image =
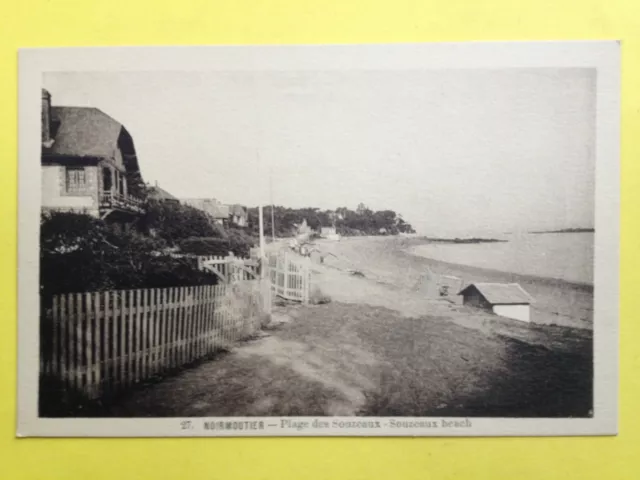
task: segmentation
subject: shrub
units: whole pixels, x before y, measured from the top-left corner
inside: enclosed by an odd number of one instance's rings
[[[229,240],[225,238],[203,237],[192,237],[181,240],[178,245],[181,252],[189,254],[200,255],[207,255],[224,256],[228,255],[231,250]]]
[[[337,233],[342,236],[348,237],[349,236],[360,236],[365,234],[361,231],[357,229],[352,228],[345,226],[341,226],[337,228]]]
[[[254,239],[241,230],[231,229],[225,238],[209,237],[192,237],[179,241],[179,247],[182,252],[197,255],[206,255],[227,256],[231,251],[235,255],[241,257],[248,257],[250,253],[250,249],[255,245]]]
[[[55,212],[42,217],[41,226],[40,280],[42,296],[47,299],[53,294],[66,293],[75,293],[121,289],[203,285],[217,283],[217,277],[198,270],[194,259],[175,258],[161,253],[167,245],[163,240],[146,237],[135,231],[125,231],[106,224],[102,221],[83,214]]]
[[[255,247],[258,241],[243,230],[231,228],[228,232],[229,243],[231,251],[233,251],[235,255],[244,257],[249,256],[251,248]]]
[[[212,219],[204,212],[191,206],[175,203],[149,201],[146,207],[146,212],[141,221],[144,229],[148,232],[155,231],[156,235],[172,245],[177,244],[180,240],[191,237],[210,237],[225,238],[225,233],[222,227],[214,223]]]

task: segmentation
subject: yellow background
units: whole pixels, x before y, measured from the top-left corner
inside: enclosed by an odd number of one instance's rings
[[[635,479],[640,477],[640,317],[634,291],[640,282],[640,217],[638,209],[640,186],[640,0],[183,0],[179,1],[105,0],[6,0],[0,3],[0,309],[0,478],[15,479],[235,479],[301,479],[305,478],[386,479]],[[15,439],[16,303],[17,48],[47,46],[214,44],[370,43],[487,40],[547,40],[552,39],[622,39],[622,236],[620,436],[604,438],[467,439],[125,439]]]

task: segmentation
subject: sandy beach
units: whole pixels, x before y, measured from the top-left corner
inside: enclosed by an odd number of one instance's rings
[[[466,284],[474,282],[519,283],[535,300],[532,306],[532,322],[539,324],[565,326],[575,328],[591,329],[593,321],[593,290],[591,286],[572,283],[560,280],[542,278],[448,263],[419,256],[410,253],[415,246],[424,244],[425,240],[417,238],[397,237],[349,237],[337,242],[319,241],[317,245],[319,249],[330,254],[325,261],[326,265],[341,270],[355,269],[363,273],[366,278],[386,288],[398,291],[403,299],[396,306],[405,311],[420,307],[420,303],[425,308],[438,309],[436,305],[424,298],[424,289],[420,281],[429,268],[434,273],[459,277]],[[353,292],[343,286],[336,287],[322,281],[322,286],[338,298],[346,301],[348,297],[362,299],[363,293]],[[412,299],[407,305],[407,296]],[[412,314],[421,313],[414,310]]]

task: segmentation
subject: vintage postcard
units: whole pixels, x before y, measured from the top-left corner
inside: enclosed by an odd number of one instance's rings
[[[457,436],[612,435],[617,433],[619,216],[619,42],[516,42],[412,45],[26,49],[19,55],[19,436]]]

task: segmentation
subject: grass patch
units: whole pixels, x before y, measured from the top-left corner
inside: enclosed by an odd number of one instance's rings
[[[498,318],[484,331],[466,328],[440,317],[404,318],[393,311],[382,308],[334,303],[305,311],[301,318],[279,334],[291,340],[304,341],[319,348],[333,349],[338,368],[359,369],[373,378],[376,388],[365,390],[365,402],[358,411],[361,416],[485,416],[520,417],[587,417],[591,415],[593,370],[591,333],[584,330],[528,325]],[[375,372],[367,365],[346,364],[347,357],[340,353],[351,348],[363,348],[373,354],[377,361]]]

